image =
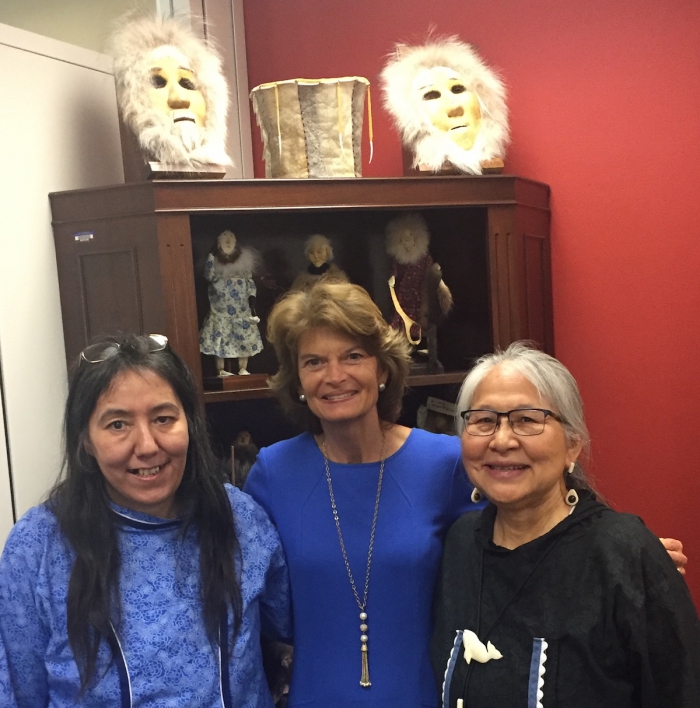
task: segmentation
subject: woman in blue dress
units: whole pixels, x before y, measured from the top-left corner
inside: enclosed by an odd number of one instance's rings
[[[409,366],[408,343],[403,335],[390,328],[367,293],[357,285],[320,282],[310,290],[291,293],[276,305],[269,318],[268,336],[277,353],[281,369],[270,383],[285,407],[309,432],[262,450],[244,487],[267,511],[279,531],[290,568],[294,618],[294,665],[288,707],[309,706],[340,708],[362,706],[415,708],[436,706],[437,694],[429,660],[430,610],[445,531],[460,514],[475,506],[470,500],[471,487],[460,462],[459,439],[397,425]]]

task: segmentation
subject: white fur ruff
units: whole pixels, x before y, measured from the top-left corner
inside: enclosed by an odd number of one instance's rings
[[[215,258],[214,269],[218,277],[222,279],[240,277],[251,277],[258,270],[260,262],[260,257],[258,253],[255,249],[248,247],[241,247],[241,251],[240,255],[234,263],[221,263]]]
[[[185,25],[174,19],[128,14],[109,40],[109,52],[114,60],[114,71],[119,109],[124,123],[134,132],[146,157],[168,166],[189,169],[211,164],[226,165],[232,163],[226,152],[227,117],[229,98],[228,86],[222,72],[221,61],[213,47],[205,44]],[[195,75],[206,105],[206,123],[201,129],[196,126],[172,122],[170,118],[152,107],[148,94],[150,86],[153,52],[158,56],[187,57],[189,67]]]
[[[481,174],[481,161],[497,157],[504,158],[509,139],[508,117],[505,86],[495,72],[487,66],[470,46],[453,37],[428,42],[421,46],[397,45],[396,52],[389,60],[381,73],[381,81],[384,94],[384,105],[392,116],[405,144],[414,152],[414,167],[423,164],[438,172],[446,161],[466,173]],[[481,125],[474,146],[468,150],[461,148],[444,133],[437,131],[423,112],[416,108],[412,81],[420,71],[438,66],[448,67],[461,75],[468,89],[478,96],[482,114]]]

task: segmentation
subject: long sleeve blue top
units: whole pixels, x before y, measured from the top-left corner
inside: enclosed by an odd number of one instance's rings
[[[272,636],[291,637],[288,572],[277,532],[264,511],[249,496],[227,485],[241,551],[239,567],[243,607],[242,625],[234,639],[231,612],[222,628],[220,646],[212,646],[205,633],[200,600],[199,549],[194,528],[182,539],[178,521],[168,521],[113,505],[120,522],[118,534],[122,561],[120,587],[122,605],[121,620],[114,623],[115,657],[104,641],[100,645],[95,683],[78,700],[79,680],[77,666],[67,641],[66,596],[74,554],[60,531],[55,515],[44,505],[31,509],[14,527],[6,543],[0,564],[0,705],[4,708],[81,707],[188,708],[272,708],[272,702],[263,672],[260,645],[261,622]]]
[[[415,430],[397,452],[386,459],[367,602],[370,688],[360,688],[361,652],[359,612],[347,575],[332,514],[323,458],[312,436],[305,434],[263,449],[248,477],[246,489],[267,511],[280,532],[291,576],[295,635],[294,668],[288,708],[316,706],[326,708],[374,707],[435,708],[438,696],[429,660],[432,598],[446,531],[459,514],[475,506],[470,501],[471,486],[461,463],[459,438]],[[360,597],[363,592],[369,540],[378,482],[379,464],[330,464],[333,487],[348,557]]]

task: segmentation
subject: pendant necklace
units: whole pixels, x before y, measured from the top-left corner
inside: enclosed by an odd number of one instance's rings
[[[331,480],[328,456],[326,450],[325,437],[322,446],[322,452],[324,457],[326,478],[328,486],[334,520],[347,573],[355,600],[359,609],[361,653],[361,670],[360,687],[367,688],[371,686],[369,674],[368,651],[368,615],[366,611],[367,604],[371,564],[383,477],[385,460],[385,437],[382,433],[382,443],[378,484],[369,543],[363,598],[360,600],[349,562],[341,530],[339,518]]]

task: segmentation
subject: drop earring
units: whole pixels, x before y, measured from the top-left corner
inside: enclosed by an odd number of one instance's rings
[[[474,503],[478,503],[482,498],[482,493],[475,487],[474,487],[471,494],[471,501]]]
[[[298,396],[300,403],[304,404],[305,402],[306,404],[306,396],[302,393]]]
[[[573,508],[577,505],[579,501],[579,497],[575,489],[568,490],[565,498],[566,504]]]
[[[386,384],[384,383],[380,383],[378,387],[378,389],[380,393],[385,391],[386,389]]]
[[[566,504],[570,506],[572,511],[579,501],[579,497],[575,489],[569,489],[566,494],[565,499]],[[567,475],[572,475],[575,469],[576,464],[575,461],[570,463],[566,471]]]

